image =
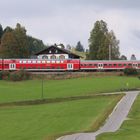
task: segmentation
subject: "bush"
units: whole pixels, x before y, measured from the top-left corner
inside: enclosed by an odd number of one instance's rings
[[[127,68],[124,70],[124,74],[127,75],[137,75],[138,73],[138,71],[134,68]]]
[[[0,71],[0,80],[4,79],[2,77],[2,71]]]
[[[8,71],[1,71],[1,76],[3,77],[0,77],[4,80],[9,80],[10,74],[10,72]]]
[[[138,77],[139,81],[140,79],[140,74]]]
[[[10,74],[10,79],[11,81],[15,81],[28,80],[30,79],[30,74],[27,72],[23,70],[18,70],[20,71],[15,71],[11,73]]]

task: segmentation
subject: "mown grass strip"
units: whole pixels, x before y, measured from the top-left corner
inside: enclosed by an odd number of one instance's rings
[[[39,105],[19,106],[14,106],[10,107],[10,106],[0,108],[0,138],[3,140],[13,140],[11,139],[18,140],[51,140],[55,138],[57,137],[55,136],[61,135],[79,132],[84,132],[89,131],[94,124],[98,119],[100,117],[112,106],[112,103],[117,101],[119,97],[119,96],[112,95],[110,96],[95,96],[94,98],[86,99],[75,100],[67,102],[63,102],[46,104]]]
[[[125,89],[135,89],[139,87],[140,87],[140,81],[138,78],[134,77],[117,76],[103,77],[98,77],[90,76],[92,77],[79,78],[75,79],[59,80],[44,80],[43,85],[43,97],[44,99],[55,98],[60,98],[78,96],[92,95],[94,94],[112,92],[121,91]],[[0,103],[9,102],[19,101],[28,100],[35,100],[42,99],[42,81],[40,80],[32,80],[28,81],[16,82],[0,81]]]
[[[85,133],[97,131],[99,128],[99,127],[103,125],[105,121],[111,113],[112,112],[114,108],[117,104],[122,98],[124,95],[125,94],[116,94],[112,95],[103,95],[106,96],[110,96],[114,98],[115,99],[102,113],[98,116],[96,120],[94,120],[90,127],[82,131],[72,132],[59,134],[51,136],[49,136],[45,139],[48,140],[55,140],[60,137],[66,135],[68,135],[76,133],[83,133],[81,132]],[[102,97],[104,96],[99,96]]]

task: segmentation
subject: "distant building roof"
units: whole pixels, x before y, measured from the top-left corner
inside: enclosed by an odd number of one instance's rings
[[[71,58],[79,59],[81,56],[78,55],[73,53],[72,52],[62,48],[55,46],[57,45],[54,45],[50,46],[36,53],[35,54],[35,55],[48,54],[68,54],[70,59]],[[56,50],[57,50],[57,51],[56,52]]]

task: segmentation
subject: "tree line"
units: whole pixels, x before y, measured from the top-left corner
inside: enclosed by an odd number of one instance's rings
[[[93,28],[90,33],[90,36],[88,40],[89,45],[87,50],[84,47],[79,40],[75,47],[68,45],[66,47],[62,44],[60,44],[62,47],[71,51],[73,49],[80,52],[85,52],[87,61],[88,60],[127,60],[127,58],[125,55],[121,55],[120,53],[120,49],[119,45],[120,41],[117,39],[113,30],[109,31],[106,22],[102,20],[98,21],[96,21]],[[9,26],[4,29],[3,30],[1,23],[0,26],[0,57],[5,58],[29,58],[37,52],[40,51],[46,47],[48,47],[42,42],[44,41],[35,38],[31,36],[27,35],[25,27],[21,26],[18,22],[16,26],[14,29],[10,27]],[[131,60],[136,60],[136,58],[134,54],[133,55],[132,53]]]
[[[5,58],[28,58],[35,54],[37,52],[41,50],[47,46],[45,45],[44,45],[43,41],[35,38],[26,34],[26,29],[18,23],[14,29],[10,27],[9,26],[4,29],[3,29],[1,24],[0,26],[0,57]]]

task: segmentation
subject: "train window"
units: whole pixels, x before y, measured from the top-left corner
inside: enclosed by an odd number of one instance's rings
[[[114,64],[114,66],[117,66],[117,64]]]
[[[22,63],[22,61],[19,61],[19,63]]]
[[[132,66],[132,64],[128,64],[128,66]]]
[[[56,63],[60,63],[60,61],[56,61]]]
[[[55,63],[55,61],[52,61],[52,63]]]
[[[41,61],[37,61],[37,63],[41,63]]]
[[[94,66],[97,66],[97,64],[94,64]]]
[[[61,63],[64,63],[64,61],[61,61]]]
[[[50,61],[47,61],[47,63],[50,63]]]
[[[45,61],[42,61],[42,63],[45,63]]]
[[[32,63],[36,63],[36,61],[32,61]]]
[[[112,64],[109,64],[109,66],[112,66]]]
[[[122,64],[119,64],[119,66],[122,66]]]
[[[23,61],[24,65],[26,62],[27,61]]]
[[[104,66],[107,66],[107,64],[104,64]]]
[[[89,66],[92,66],[92,64],[89,64]]]
[[[28,61],[28,63],[31,63],[31,61]]]
[[[123,65],[126,66],[126,64]]]
[[[140,67],[140,64],[137,65]]]

